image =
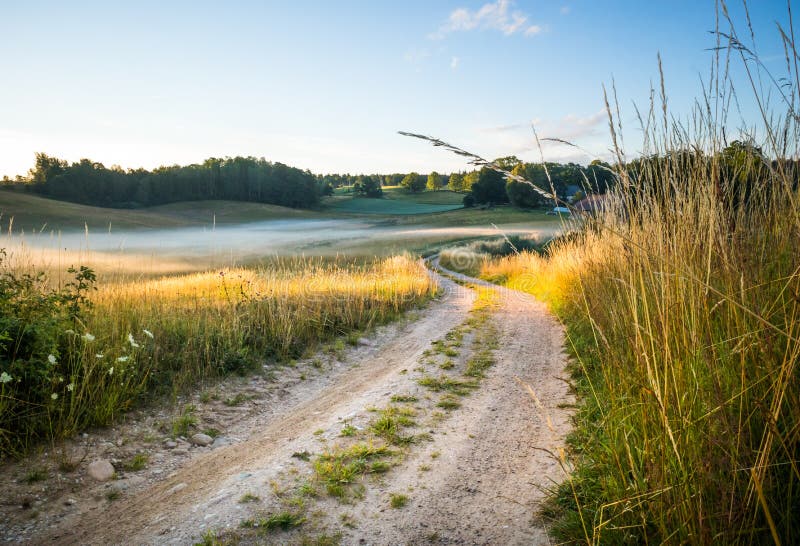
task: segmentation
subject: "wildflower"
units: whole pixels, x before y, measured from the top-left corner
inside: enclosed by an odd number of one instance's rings
[[[104,354],[100,353],[98,353],[94,356],[98,359],[100,359],[104,358]]]
[[[74,383],[71,383],[67,385],[67,390],[71,392],[74,390]]]
[[[143,333],[150,338],[153,339],[154,337],[151,331],[150,331],[146,329],[142,329]]]
[[[71,335],[75,335],[75,332],[71,329],[67,329],[66,331],[65,329],[65,334]]]
[[[95,340],[96,339],[95,336],[87,332],[81,337],[87,342],[91,342]]]
[[[126,362],[129,358],[128,356],[121,356],[117,358],[116,361],[122,363]]]
[[[49,354],[47,358],[49,363],[51,364],[55,364],[57,360],[56,361],[56,357],[52,354]]]
[[[63,383],[64,379],[63,375],[58,377],[58,382],[61,383]]]
[[[133,348],[137,348],[141,346],[135,341],[135,340],[133,336],[129,332],[128,337],[128,341]]]
[[[11,381],[12,380],[12,376],[11,376],[6,372],[2,372],[2,374],[0,374],[0,383],[7,383]]]
[[[108,373],[109,375],[113,375],[114,367],[110,367],[112,368],[109,368]]]
[[[57,400],[58,398],[58,394],[56,393],[52,393],[51,395],[51,399],[53,400]]]

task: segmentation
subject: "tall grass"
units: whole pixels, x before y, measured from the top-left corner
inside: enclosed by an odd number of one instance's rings
[[[784,158],[797,158],[796,75],[792,72],[782,116],[765,117],[757,133],[763,137],[763,153],[732,154],[722,134],[727,120],[710,114],[716,102],[711,96],[692,121],[693,131],[671,122],[666,107],[655,104],[641,126],[655,159],[617,164],[618,185],[601,212],[580,230],[551,245],[546,256],[526,253],[484,263],[481,275],[530,292],[549,302],[567,325],[571,347],[577,358],[573,373],[583,401],[570,442],[574,470],[549,507],[557,537],[568,542],[598,544],[641,543],[800,543],[800,204],[797,164]],[[733,38],[726,53],[738,56],[743,46]],[[789,58],[798,58],[790,38],[785,39]],[[726,97],[734,90],[719,83]]]
[[[26,303],[16,307],[18,318],[3,333],[14,343],[25,336],[35,341],[24,354],[10,349],[0,360],[5,377],[0,382],[0,455],[24,451],[37,438],[67,435],[88,426],[105,424],[153,393],[180,392],[199,380],[234,373],[246,373],[266,363],[298,357],[334,337],[382,323],[429,298],[438,289],[422,264],[405,255],[367,263],[339,260],[299,259],[275,260],[254,268],[234,268],[148,279],[111,277],[94,290],[84,290],[88,300],[74,316],[60,312],[60,297],[69,303],[70,290],[48,288],[48,279],[41,276],[28,292],[7,292],[8,299]],[[45,294],[56,294],[53,305],[31,314],[27,302]],[[10,278],[23,278],[25,273],[6,264],[2,273]],[[51,313],[62,318],[55,322],[47,318]]]

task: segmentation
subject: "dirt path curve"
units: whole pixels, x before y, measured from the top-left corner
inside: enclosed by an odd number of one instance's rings
[[[557,453],[568,428],[568,414],[562,403],[572,402],[565,379],[562,329],[540,303],[524,294],[495,287],[501,303],[494,319],[499,330],[499,348],[495,352],[496,362],[475,394],[464,399],[463,407],[443,422],[430,443],[413,448],[405,460],[379,483],[368,486],[363,500],[350,508],[359,523],[355,529],[342,529],[343,544],[547,544],[546,532],[534,518],[545,488],[564,478],[558,464],[549,453]],[[319,386],[288,398],[288,402],[250,425],[254,432],[242,442],[199,454],[170,476],[101,508],[91,507],[67,517],[46,537],[33,538],[34,543],[71,544],[193,544],[204,529],[236,529],[246,514],[238,501],[245,492],[272,482],[287,471],[293,453],[320,450],[319,442],[336,441],[343,421],[362,423],[365,410],[388,401],[389,395],[417,384],[412,371],[432,341],[466,320],[476,293],[440,276],[445,295],[423,311],[420,319],[394,329],[374,350],[357,353],[347,368]],[[386,496],[393,491],[413,491],[409,505],[401,510],[387,509]],[[341,528],[341,514],[333,509],[327,517],[330,524],[321,528]]]
[[[447,421],[446,433],[404,465],[404,470],[392,476],[386,488],[393,491],[409,490],[410,506],[402,510],[388,510],[378,515],[375,508],[380,502],[365,502],[361,518],[372,523],[361,527],[354,537],[367,543],[392,544],[457,544],[520,545],[549,544],[545,526],[535,517],[546,490],[565,478],[556,457],[569,429],[569,407],[573,402],[566,379],[563,329],[541,303],[527,295],[444,270],[451,277],[493,288],[500,297],[500,307],[495,315],[499,333],[499,348],[495,353],[496,363],[490,370],[477,395],[464,399],[464,406]],[[429,472],[418,473],[419,464],[432,466]],[[434,461],[430,453],[442,453]]]

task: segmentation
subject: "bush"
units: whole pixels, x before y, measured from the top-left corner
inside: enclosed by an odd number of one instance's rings
[[[87,294],[94,289],[95,275],[90,268],[68,269],[75,279],[60,288],[50,288],[43,273],[15,273],[4,266],[5,251],[0,248],[0,456],[24,453],[34,441],[72,434],[80,428],[93,424],[107,424],[117,412],[124,410],[141,390],[146,367],[139,365],[143,347],[130,335],[118,344],[118,348],[110,350],[85,329],[87,315],[92,306]]]

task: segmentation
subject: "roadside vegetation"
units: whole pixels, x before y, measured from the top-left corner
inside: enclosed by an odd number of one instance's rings
[[[705,109],[696,113],[694,138],[681,125],[668,125],[666,106],[654,104],[642,125],[652,148],[645,159],[626,162],[618,149],[617,183],[603,209],[582,228],[552,243],[544,254],[529,251],[479,263],[481,277],[532,293],[548,302],[567,326],[571,351],[575,354],[574,382],[582,400],[565,465],[571,472],[546,510],[558,540],[578,544],[665,543],[797,543],[800,539],[800,376],[800,246],[800,199],[797,162],[786,158],[797,157],[797,120],[792,111],[798,88],[791,85],[782,105],[785,117],[764,118],[757,134],[764,136],[763,148],[744,140],[727,144],[721,134],[727,118],[709,116]],[[744,46],[733,40],[728,55],[739,56]],[[722,97],[733,92],[730,82],[719,82]],[[658,111],[665,112],[662,125],[655,116]],[[755,68],[748,55],[745,68]]]
[[[342,260],[289,259],[272,261],[255,268],[225,269],[196,274],[168,276],[149,280],[131,278],[109,281],[97,286],[95,273],[86,267],[71,271],[72,281],[54,286],[45,274],[13,267],[0,259],[0,456],[22,454],[38,440],[68,436],[89,426],[107,424],[150,396],[180,392],[199,381],[232,373],[245,374],[260,369],[264,363],[293,359],[329,340],[385,322],[431,297],[438,289],[421,264],[409,257],[398,256],[364,263]]]

